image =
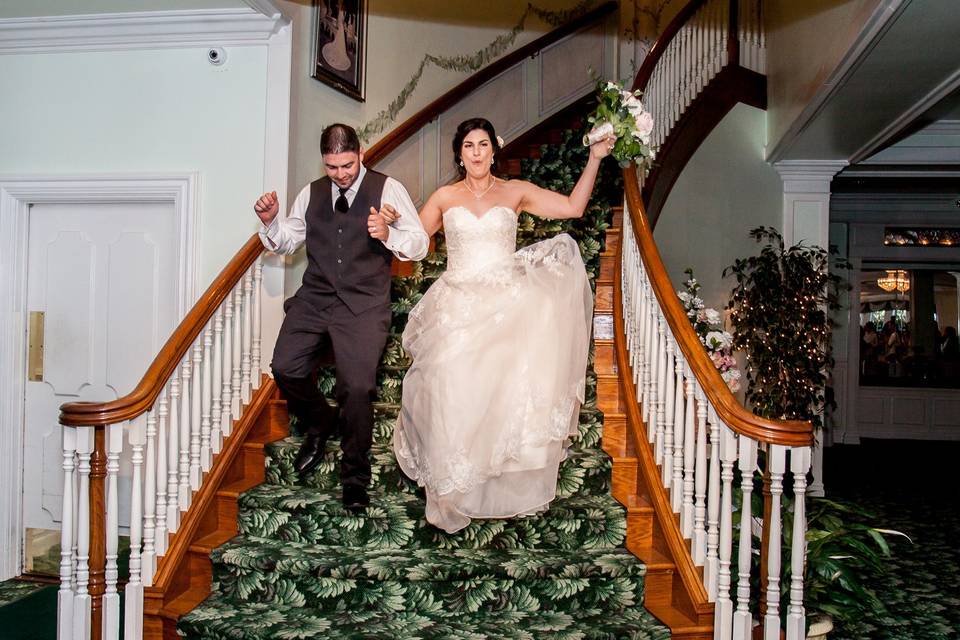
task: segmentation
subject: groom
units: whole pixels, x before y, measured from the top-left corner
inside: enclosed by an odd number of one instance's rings
[[[280,216],[276,192],[262,194],[253,207],[264,226],[259,233],[264,246],[275,253],[290,254],[306,243],[307,265],[300,288],[284,305],[286,315],[278,336],[271,366],[277,384],[288,403],[289,411],[305,429],[305,438],[294,463],[301,478],[310,473],[323,458],[326,441],[337,426],[338,417],[318,389],[317,374],[329,342],[332,346],[336,369],[336,387],[343,454],[341,468],[344,507],[360,512],[370,503],[366,489],[370,479],[369,451],[372,441],[373,401],[376,397],[376,371],[391,325],[390,299],[391,259],[420,260],[427,254],[428,240],[409,195],[398,181],[362,166],[363,152],[355,130],[345,124],[333,124],[321,134],[321,153],[326,175],[302,188],[286,218]]]

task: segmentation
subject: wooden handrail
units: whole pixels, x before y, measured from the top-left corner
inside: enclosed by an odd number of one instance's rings
[[[657,38],[655,42],[644,58],[642,65],[638,71],[631,89],[633,91],[639,90],[645,91],[652,75],[665,50],[679,31],[687,22],[708,0],[693,0],[684,6]]]
[[[166,342],[134,390],[122,397],[108,402],[74,402],[61,405],[60,424],[78,426],[107,425],[133,419],[150,409],[167,381],[205,325],[244,274],[264,250],[258,234],[253,234],[210,285]]]
[[[673,287],[653,237],[653,232],[646,215],[640,192],[636,165],[632,164],[623,171],[627,209],[644,266],[659,304],[678,344],[701,387],[722,421],[738,433],[760,442],[789,446],[810,446],[814,440],[812,424],[808,421],[766,419],[747,411],[735,398],[701,344]]]
[[[412,116],[367,150],[364,156],[364,164],[372,167],[428,123],[438,118],[440,114],[458,102],[465,96],[526,58],[535,56],[544,48],[581,28],[586,24],[602,18],[616,10],[618,2],[610,1],[559,27],[498,60],[474,74],[429,104],[419,112]]]

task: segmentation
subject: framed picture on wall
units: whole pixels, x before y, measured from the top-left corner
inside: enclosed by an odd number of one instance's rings
[[[360,101],[364,101],[364,77],[367,0],[314,0],[315,26],[314,55],[312,77]]]

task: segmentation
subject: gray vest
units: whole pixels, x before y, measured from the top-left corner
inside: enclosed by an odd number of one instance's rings
[[[354,314],[389,303],[390,295],[392,254],[380,241],[369,236],[366,222],[371,206],[380,209],[383,189],[388,176],[368,169],[350,208],[346,213],[335,212],[331,195],[331,180],[326,176],[311,183],[310,201],[305,214],[306,234],[305,242],[308,261],[302,285],[295,295],[318,309],[324,308],[339,298]]]

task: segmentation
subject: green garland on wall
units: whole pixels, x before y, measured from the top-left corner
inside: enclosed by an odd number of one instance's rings
[[[406,105],[409,98],[416,89],[427,66],[432,65],[444,70],[463,72],[474,72],[485,66],[508,50],[522,31],[529,16],[534,15],[554,28],[584,14],[596,0],[582,0],[568,10],[554,11],[537,7],[530,3],[516,24],[505,34],[498,37],[490,43],[474,53],[454,56],[438,56],[426,53],[417,70],[394,100],[372,120],[363,125],[358,131],[359,138],[365,143],[373,136],[385,130],[388,125],[394,121]]]

